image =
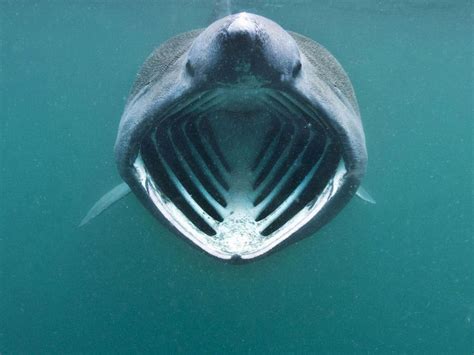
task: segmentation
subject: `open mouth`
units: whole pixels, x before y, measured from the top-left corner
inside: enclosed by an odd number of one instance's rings
[[[230,89],[222,88],[204,92],[176,104],[147,132],[140,143],[138,155],[134,163],[135,175],[151,201],[166,219],[185,236],[208,253],[223,259],[239,258],[249,259],[262,255],[292,235],[313,218],[338,190],[346,170],[342,157],[340,143],[324,119],[311,108],[284,92],[267,89]]]

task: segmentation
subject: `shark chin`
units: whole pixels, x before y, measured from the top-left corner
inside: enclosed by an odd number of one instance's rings
[[[193,245],[216,258],[236,262],[254,260],[314,233],[332,219],[355,194],[370,202],[374,202],[368,193],[360,188],[367,162],[365,138],[358,106],[350,80],[336,59],[324,48],[307,37],[287,31],[269,19],[248,13],[239,13],[222,18],[204,29],[187,32],[172,38],[152,53],[140,70],[130,93],[119,127],[115,148],[117,166],[124,183],[112,190],[97,202],[80,224],[85,224],[131,191],[156,218]]]

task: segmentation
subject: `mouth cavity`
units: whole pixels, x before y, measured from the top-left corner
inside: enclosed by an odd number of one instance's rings
[[[223,259],[250,259],[264,254],[289,237],[317,215],[342,184],[345,168],[340,145],[330,128],[316,112],[288,94],[280,91],[259,88],[255,89],[218,89],[205,92],[177,104],[150,129],[140,143],[138,155],[134,163],[135,175],[148,196],[164,217],[187,238],[210,254]]]

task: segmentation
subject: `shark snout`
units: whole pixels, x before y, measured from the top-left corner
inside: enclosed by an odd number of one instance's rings
[[[293,38],[280,27],[273,22],[256,15],[243,12],[228,17],[218,22],[198,36],[194,42],[188,55],[187,68],[189,73],[193,73],[196,81],[228,83],[242,82],[247,80],[253,83],[258,81],[264,83],[276,83],[289,80],[294,77],[295,67],[301,66],[299,49]]]
[[[240,44],[245,43],[252,46],[256,44],[257,38],[257,25],[248,14],[244,13],[239,13],[233,20],[229,25],[225,31],[226,35],[225,39],[227,43],[234,44]]]

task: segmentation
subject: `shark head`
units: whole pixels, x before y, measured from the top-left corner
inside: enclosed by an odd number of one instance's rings
[[[118,168],[122,177],[145,206],[158,218],[191,243],[215,257],[226,260],[252,260],[314,232],[337,214],[355,193],[365,172],[367,157],[364,134],[356,102],[349,80],[336,60],[323,48],[305,37],[287,32],[276,23],[263,17],[247,13],[240,13],[220,19],[203,30],[179,36],[161,47],[147,60],[132,91],[121,120],[115,150]]]

